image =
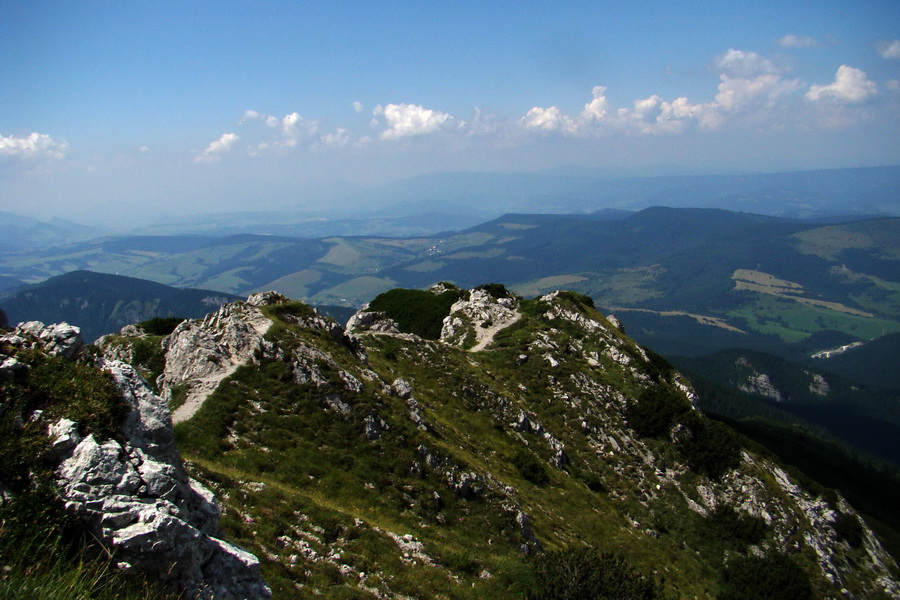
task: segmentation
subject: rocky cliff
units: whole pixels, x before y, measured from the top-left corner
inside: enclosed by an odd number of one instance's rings
[[[2,352],[3,412],[17,411],[22,430],[26,422],[44,430],[48,440],[39,462],[48,465],[56,495],[68,513],[77,517],[90,535],[111,552],[118,568],[160,581],[189,598],[265,598],[271,594],[259,574],[257,558],[227,541],[219,523],[219,509],[210,490],[187,475],[176,447],[168,406],[130,365],[115,360],[97,359],[95,368],[109,377],[122,402],[112,435],[102,435],[92,427],[90,412],[76,421],[66,398],[42,399],[41,408],[15,403],[16,398],[31,387],[29,376],[39,377],[36,354],[61,357],[68,361],[87,361],[89,357],[78,329],[65,324],[45,326],[38,322],[28,322],[0,338]],[[80,393],[71,379],[72,395]]]

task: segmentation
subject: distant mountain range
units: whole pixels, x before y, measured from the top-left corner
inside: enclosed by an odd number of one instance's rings
[[[501,282],[525,297],[563,288],[591,295],[600,307],[619,316],[632,336],[666,354],[699,355],[730,347],[754,348],[795,358],[857,340],[867,341],[900,330],[900,218],[879,218],[830,225],[714,209],[649,208],[639,212],[586,215],[509,215],[457,233],[410,238],[336,237],[317,239],[248,235],[213,238],[198,236],[141,236],[104,239],[0,257],[2,273],[19,280],[37,280],[78,269],[122,274],[177,287],[192,287],[239,295],[271,289],[319,305],[358,306],[392,287],[421,288],[443,280],[468,288],[480,281]]]
[[[196,289],[180,289],[140,279],[85,271],[76,271],[52,278],[45,282],[0,296],[0,303],[10,323],[34,320],[50,323],[66,322],[80,327],[83,337],[89,341],[118,330],[126,325],[158,317],[174,317],[193,318],[205,315],[224,303],[234,301],[237,297],[225,293]]]
[[[116,231],[120,235],[201,235],[218,237],[247,234],[321,238],[333,236],[373,236],[396,237],[425,236],[468,228],[508,213],[560,214],[601,212],[626,214],[654,206],[714,208],[823,222],[850,217],[900,216],[900,166],[893,166],[739,175],[695,175],[644,177],[615,177],[584,169],[557,170],[541,173],[444,172],[427,174],[324,198],[315,206],[296,206],[274,211],[246,211],[188,216],[167,216]],[[56,218],[46,222],[0,211],[0,222],[5,228],[0,253],[82,241],[114,233]]]
[[[423,175],[387,184],[368,192],[369,203],[389,206],[384,215],[408,210],[474,213],[494,217],[504,212],[566,213],[575,212],[590,212],[604,208],[638,210],[654,206],[717,208],[796,218],[819,218],[837,215],[900,215],[900,166],[878,167],[735,175],[694,175],[647,177],[609,177],[585,170],[560,173],[500,173],[448,172]]]

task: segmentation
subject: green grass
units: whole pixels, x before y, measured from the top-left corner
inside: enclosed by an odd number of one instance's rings
[[[109,376],[88,365],[47,355],[40,351],[4,349],[30,367],[0,384],[4,410],[0,414],[0,478],[9,496],[0,503],[0,564],[5,568],[0,580],[0,597],[17,599],[162,598],[173,596],[156,586],[122,575],[115,567],[115,558],[107,555],[91,539],[76,520],[63,510],[52,485],[52,464],[45,460],[50,443],[45,431],[48,425],[64,417],[77,422],[82,435],[92,434],[100,440],[116,437],[127,406]]]
[[[731,466],[736,449],[728,429],[698,417],[671,386],[672,366],[652,353],[646,361],[632,342],[617,342],[646,378],[602,354],[612,339],[594,336],[564,320],[546,321],[547,304],[535,301],[522,302],[523,319],[499,333],[491,350],[475,353],[429,341],[415,343],[389,336],[364,336],[368,359],[364,364],[326,333],[303,328],[292,316],[306,313],[300,303],[267,312],[276,322],[266,337],[283,350],[284,360],[259,358],[259,365],[240,368],[206,402],[194,418],[176,427],[176,436],[191,474],[212,487],[224,506],[223,525],[236,542],[261,556],[263,574],[278,596],[321,594],[325,598],[362,597],[362,584],[389,596],[466,598],[524,598],[534,587],[533,569],[521,548],[525,542],[515,518],[519,510],[527,514],[531,528],[546,553],[579,548],[618,553],[632,571],[659,580],[666,594],[710,598],[722,591],[728,556],[743,555],[750,544],[769,544],[773,532],[748,516],[724,509],[706,518],[689,509],[683,494],[702,504],[697,487]],[[600,391],[595,398],[579,387],[586,376],[602,389],[621,391],[629,403],[647,389],[667,390],[679,407],[665,425],[683,420],[696,446],[667,439],[667,426],[658,437],[638,438],[613,398]],[[317,365],[329,385],[321,388],[294,383],[291,349],[313,344],[331,356]],[[419,430],[410,418],[408,404],[384,388],[400,375],[408,381],[428,430]],[[603,324],[589,297],[565,293],[555,301]],[[413,535],[429,559],[406,556],[390,535]],[[542,430],[514,431],[510,424],[522,409]],[[559,469],[545,433],[564,442],[567,462]],[[448,483],[466,473],[475,477],[469,493],[455,494]],[[360,395],[345,390],[339,372],[355,376],[365,387]],[[658,469],[675,468],[678,484],[656,485]],[[387,424],[376,439],[367,438],[364,423],[372,418]],[[620,450],[597,446],[598,432],[617,438]],[[351,407],[347,413],[336,411],[323,398],[327,394]],[[302,539],[319,559],[302,558],[297,542]],[[763,468],[746,466],[752,476],[771,478]],[[560,363],[552,368],[542,356],[551,352]],[[596,432],[588,437],[582,431],[582,419]],[[587,364],[591,352],[597,352],[599,364]],[[812,568],[805,553],[799,565]],[[544,346],[532,347],[539,334]],[[801,529],[791,539],[802,540]]]
[[[801,341],[813,333],[826,329],[843,332],[865,340],[900,331],[900,322],[888,319],[864,317],[821,308],[811,307],[789,300],[762,296],[752,303],[728,312],[729,319],[735,319],[746,324],[747,328],[766,335],[775,334],[788,343]]]

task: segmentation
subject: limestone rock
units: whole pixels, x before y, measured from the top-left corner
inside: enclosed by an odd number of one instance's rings
[[[218,310],[201,319],[182,321],[164,341],[166,353],[165,369],[158,382],[163,397],[170,401],[175,386],[186,386],[188,399],[173,415],[175,422],[189,419],[221,381],[230,375],[240,366],[249,362],[253,357],[255,352],[263,346],[263,337],[272,323],[257,307],[246,302],[237,302],[221,306]]]
[[[264,292],[256,293],[249,296],[246,303],[256,307],[266,306],[280,304],[290,302],[289,298],[275,291],[266,291]]]
[[[39,345],[45,349],[48,353],[68,359],[74,359],[81,356],[86,356],[87,350],[79,328],[64,322],[63,323],[46,325],[39,321],[29,321],[18,325],[11,335],[4,336],[5,339],[14,345],[29,348]]]
[[[440,340],[446,344],[463,345],[472,340],[475,345],[472,351],[480,351],[492,342],[495,333],[517,321],[521,316],[518,310],[518,300],[508,297],[496,298],[484,289],[472,289],[467,296],[460,299],[450,308],[450,313],[443,321]]]
[[[127,364],[100,360],[100,366],[110,374],[131,408],[121,428],[122,441],[111,440],[99,441],[92,435],[82,438],[77,435],[77,424],[63,418],[49,427],[53,450],[60,458],[56,473],[59,493],[67,508],[76,515],[99,541],[114,551],[121,565],[171,584],[190,598],[216,599],[269,598],[271,593],[259,575],[259,564],[254,556],[223,540],[219,524],[219,511],[210,492],[186,475],[176,448],[166,401],[153,393],[135,370]]]
[[[385,313],[381,312],[373,312],[363,309],[352,316],[348,321],[346,327],[346,331],[350,333],[357,333],[361,332],[374,333],[380,333],[402,335],[396,323],[387,317]]]

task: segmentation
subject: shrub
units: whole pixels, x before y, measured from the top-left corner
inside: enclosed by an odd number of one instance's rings
[[[688,402],[676,392],[667,386],[660,384],[655,384],[643,390],[637,399],[628,406],[625,413],[629,424],[640,437],[661,437],[668,434],[678,417],[690,410]]]
[[[694,471],[715,479],[719,477],[740,464],[740,441],[738,435],[728,426],[716,421],[702,418],[698,415],[692,413],[690,418],[684,419],[692,433],[690,437],[679,442],[677,448],[684,458],[689,468]]]
[[[394,289],[379,295],[369,305],[370,310],[383,312],[396,322],[401,331],[415,334],[427,339],[439,339],[444,318],[449,315],[452,305],[465,293],[460,290],[451,290],[438,294],[422,290]]]
[[[742,549],[748,545],[758,543],[765,537],[766,529],[765,521],[761,518],[748,515],[740,514],[728,506],[720,506],[707,518],[710,526],[706,531],[711,535],[716,537],[722,541]]]
[[[841,539],[847,541],[850,546],[854,548],[858,548],[862,545],[863,537],[863,528],[857,516],[847,513],[839,513],[834,524],[834,529]]]
[[[539,460],[530,452],[526,450],[520,450],[513,458],[512,463],[523,478],[538,486],[546,485],[549,481],[549,476],[546,470]]]
[[[185,319],[180,317],[156,317],[136,324],[136,326],[144,330],[148,335],[163,336],[171,334],[174,330]]]
[[[601,553],[595,550],[586,548],[563,550],[537,555],[530,562],[536,582],[526,597],[530,600],[649,600],[665,597],[661,584],[652,578],[645,577],[629,565],[622,556],[611,553]]]
[[[485,291],[494,298],[511,298],[515,296],[502,284],[498,283],[488,283],[477,286],[475,289]]]
[[[775,554],[762,558],[754,556],[733,558],[726,567],[724,573],[724,584],[722,592],[717,596],[718,600],[805,600],[813,598],[809,577],[791,558],[783,554]]]
[[[561,291],[558,296],[570,301],[580,308],[584,309],[587,308],[595,308],[595,304],[593,298],[587,295],[572,291]]]

